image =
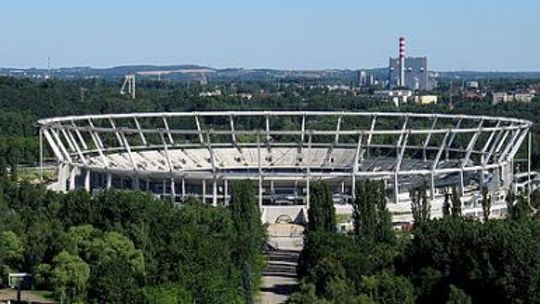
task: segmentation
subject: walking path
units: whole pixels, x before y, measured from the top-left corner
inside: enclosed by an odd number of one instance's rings
[[[303,227],[298,225],[290,224],[277,224],[268,226],[268,242],[271,248],[268,252],[268,262],[266,267],[263,272],[259,301],[260,304],[273,304],[284,303],[297,288],[298,284],[298,280],[296,270],[299,254],[303,246]]]

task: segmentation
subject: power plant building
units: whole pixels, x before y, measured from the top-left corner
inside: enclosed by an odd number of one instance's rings
[[[404,37],[399,37],[399,58],[389,58],[389,88],[392,89],[398,87],[406,88],[414,90],[432,90],[435,83],[430,78],[428,68],[428,62],[427,57],[405,57],[406,42]]]
[[[405,87],[414,90],[431,90],[434,88],[434,84],[429,75],[427,57],[404,57],[404,83],[401,85],[400,78],[400,58],[390,58],[389,63],[389,80],[390,88],[401,87]]]

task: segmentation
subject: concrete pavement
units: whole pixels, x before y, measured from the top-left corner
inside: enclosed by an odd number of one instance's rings
[[[303,226],[292,224],[276,224],[268,226],[268,242],[271,248],[267,253],[268,261],[267,266],[263,272],[262,282],[259,297],[259,304],[272,304],[285,303],[291,294],[297,289],[298,281],[296,270],[299,254],[303,247]]]

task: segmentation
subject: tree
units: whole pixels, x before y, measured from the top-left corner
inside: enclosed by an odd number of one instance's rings
[[[417,296],[416,300],[418,304],[431,304],[435,302],[434,299],[439,298],[446,292],[446,287],[445,283],[442,279],[444,275],[439,271],[434,269],[428,266],[421,269],[414,279],[415,283],[415,292]]]
[[[292,294],[288,301],[289,304],[303,304],[307,303],[322,304],[328,304],[328,301],[322,300],[317,297],[316,292],[316,288],[314,284],[304,282],[300,282],[300,286],[299,291]]]
[[[253,303],[255,294],[254,285],[254,273],[259,273],[258,260],[265,238],[260,219],[260,212],[256,198],[253,192],[253,187],[251,182],[247,180],[237,182],[233,184],[233,190],[230,207],[231,213],[237,236],[236,245],[235,243],[236,250],[234,260],[241,273],[239,284],[243,300],[247,303]]]
[[[518,196],[518,197],[516,202],[512,209],[512,214],[511,218],[515,220],[523,220],[529,218],[532,212],[528,199],[522,195]]]
[[[343,278],[335,278],[331,279],[327,287],[325,298],[334,303],[352,304],[365,303],[373,303],[373,301],[370,301],[368,297],[357,296],[355,289],[351,288],[353,282]]]
[[[189,291],[186,290],[173,284],[164,284],[162,285],[149,287],[145,287],[142,291],[143,296],[145,304],[166,304],[189,303],[193,303],[194,301]]]
[[[507,192],[505,199],[507,208],[507,216],[511,218],[513,217],[513,210],[516,199],[515,195],[513,191],[512,187],[510,187]]]
[[[359,183],[355,199],[353,202],[353,214],[355,234],[369,241],[374,241],[376,237],[376,220],[377,214],[375,202],[376,199],[374,190],[372,184],[368,179]]]
[[[160,232],[164,234],[163,243],[156,247],[159,253],[154,259],[158,261],[157,268],[154,274],[156,283],[167,282],[174,282],[185,290],[189,290],[195,302],[200,303],[233,303],[241,299],[241,267],[239,259],[238,235],[229,211],[222,207],[214,207],[197,202],[180,208],[175,208],[167,219],[164,228],[168,230]],[[258,262],[251,268],[253,280],[259,280],[259,256],[252,258]]]
[[[7,176],[0,180],[0,247],[1,271],[6,272],[0,278],[5,281],[8,271],[24,271],[34,274],[38,288],[54,290],[68,301],[78,296],[65,275],[70,266],[82,261],[89,267],[90,277],[87,282],[84,301],[90,303],[136,303],[144,300],[140,289],[147,286],[159,286],[168,282],[182,290],[189,290],[189,297],[179,302],[216,303],[236,303],[243,300],[245,293],[252,294],[257,290],[263,264],[262,250],[265,236],[257,205],[251,188],[244,207],[255,208],[248,212],[250,221],[233,220],[232,208],[206,206],[200,203],[190,203],[178,209],[168,201],[160,200],[145,194],[127,191],[105,191],[93,197],[82,191],[65,194],[51,192],[40,186],[30,185],[24,182],[11,182]],[[235,213],[235,218],[241,218],[245,210]],[[160,298],[156,301],[167,298],[165,290]],[[64,259],[67,254],[71,259]]]
[[[540,215],[540,189],[535,189],[531,194],[531,203],[530,201],[531,207],[532,207],[536,210],[536,214],[537,216]]]
[[[52,280],[57,298],[62,300],[66,299],[68,303],[79,301],[84,301],[89,278],[90,278],[90,267],[76,255],[73,255],[65,251],[62,251],[54,258],[53,263],[54,267],[52,271]]]
[[[471,304],[472,302],[471,298],[461,289],[460,289],[453,285],[450,285],[450,290],[449,292],[447,304]]]
[[[24,249],[23,244],[19,237],[15,233],[11,231],[1,231],[0,236],[0,285],[2,285],[4,279],[7,278],[9,272],[13,270],[20,270],[21,265],[23,258]]]
[[[492,197],[488,192],[488,191],[487,187],[483,187],[482,192],[482,202],[483,218],[485,223],[489,218],[490,214],[490,210],[492,202]]]
[[[387,243],[391,243],[395,241],[395,236],[393,230],[391,215],[387,208],[387,198],[383,181],[375,181],[365,180],[360,183],[357,191],[355,200],[353,202],[353,215],[355,236],[356,235],[366,240]]]
[[[401,304],[401,303],[408,304],[414,303],[415,299],[413,286],[410,281],[403,277],[394,275],[383,271],[381,274],[372,276],[367,276],[362,279],[361,287],[363,292],[369,295],[376,303]]]
[[[145,268],[143,252],[135,248],[132,241],[125,236],[116,232],[107,232],[102,237],[94,239],[91,245],[91,255],[90,266],[92,267],[91,278],[92,283],[89,289],[89,298],[100,303],[117,303],[130,302],[134,301],[136,289],[143,280],[145,272]]]
[[[386,243],[393,243],[395,240],[395,236],[393,228],[392,217],[387,207],[387,198],[384,183],[381,181],[377,181],[374,186],[375,189],[377,218],[376,240],[377,242]]]
[[[21,140],[17,137],[11,137],[8,143],[7,154],[6,152],[7,159],[10,169],[10,177],[12,181],[18,181],[18,166],[20,162],[21,158],[21,153],[23,145]]]
[[[414,221],[415,225],[420,225],[425,222],[429,220],[430,216],[430,209],[431,211],[430,203],[427,197],[427,187],[425,181],[420,187],[411,189],[410,193],[411,201],[411,208]]]
[[[22,257],[24,249],[23,244],[18,236],[14,232],[10,231],[4,231],[0,233],[0,261],[4,264],[15,265],[21,262]]]
[[[308,229],[311,231],[315,231],[322,230],[330,232],[335,232],[336,228],[335,209],[331,192],[328,185],[323,182],[320,181],[314,182],[310,185],[310,207],[308,211]]]
[[[453,187],[452,190],[452,198],[451,200],[452,204],[451,208],[452,216],[455,217],[461,217],[462,203],[460,197],[460,196],[458,193],[457,187]]]
[[[81,226],[76,226],[70,227],[67,233],[65,234],[64,247],[69,253],[80,256],[85,260],[91,259],[91,252],[90,252],[92,244],[95,238],[99,235],[99,231],[95,229],[92,225],[85,225]]]
[[[445,192],[444,196],[444,200],[442,208],[443,217],[447,217],[451,215],[450,211],[451,206],[450,201],[450,194],[446,192]]]
[[[403,266],[398,266],[398,273],[411,276],[420,293],[421,303],[446,303],[450,283],[456,283],[467,288],[467,292],[474,301],[485,303],[534,303],[540,299],[540,237],[536,232],[540,227],[540,222],[531,220],[506,220],[481,222],[463,218],[448,218],[431,221],[414,230],[412,240],[403,252],[405,262]]]
[[[50,264],[43,263],[38,265],[37,265],[34,271],[33,276],[36,283],[38,289],[53,289],[52,279],[51,277],[52,273],[52,269]]]

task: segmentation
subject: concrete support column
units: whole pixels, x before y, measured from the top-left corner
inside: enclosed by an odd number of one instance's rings
[[[112,174],[109,172],[107,172],[106,177],[106,189],[110,189],[112,186]]]
[[[165,196],[166,192],[166,179],[162,179],[162,195]]]
[[[175,202],[176,194],[175,183],[175,179],[171,177],[170,181],[171,193],[171,201]]]
[[[464,173],[463,169],[461,170],[460,171],[460,190],[461,196],[464,196],[465,192],[464,186],[465,188],[464,181]]]
[[[202,201],[205,205],[206,201],[206,180],[203,179],[202,182]]]
[[[351,180],[351,196],[353,200],[356,199],[356,177],[353,173]]]
[[[259,176],[258,187],[258,192],[259,210],[263,211],[262,210],[263,200],[263,189],[262,184],[263,180],[261,176]]]
[[[308,210],[310,206],[310,181],[309,176],[306,180],[306,204]]]
[[[186,192],[185,181],[185,177],[182,177],[181,182],[181,191],[182,201],[185,201]]]
[[[224,179],[224,205],[227,206],[229,205],[228,190],[228,180],[226,179]]]
[[[134,175],[132,178],[132,189],[135,191],[139,191],[140,189],[140,179],[138,175]]]
[[[91,188],[90,190],[90,172],[89,170],[85,170],[84,181],[84,189],[89,192],[90,192]]]
[[[217,181],[215,177],[214,177],[213,181],[212,192],[212,204],[213,206],[217,206]]]
[[[431,200],[434,200],[435,196],[435,179],[434,172],[432,172],[430,176],[430,196]]]
[[[72,167],[70,171],[69,185],[68,190],[75,190],[76,188],[76,180],[77,170],[79,170],[75,167]]]
[[[394,193],[395,203],[398,204],[399,202],[399,191],[398,176],[397,171],[394,175]]]

